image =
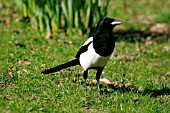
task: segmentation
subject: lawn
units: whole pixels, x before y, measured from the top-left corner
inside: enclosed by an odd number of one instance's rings
[[[140,113],[169,113],[170,105],[170,43],[169,32],[162,34],[154,35],[148,30],[150,26],[158,22],[163,22],[168,26],[170,25],[167,10],[170,10],[168,6],[169,2],[165,0],[159,3],[155,0],[151,2],[135,2],[131,1],[126,3],[120,1],[115,5],[116,0],[113,0],[109,5],[108,12],[108,16],[118,19],[123,21],[123,25],[117,28],[113,33],[116,37],[119,37],[116,43],[116,46],[111,58],[103,71],[101,78],[106,78],[114,83],[112,86],[101,83],[101,92],[99,93],[97,89],[97,86],[94,81],[96,71],[91,70],[87,82],[88,84],[87,91],[84,90],[83,85],[82,68],[78,66],[72,67],[53,74],[45,75],[41,74],[42,70],[49,68],[68,61],[74,58],[81,45],[86,39],[87,35],[80,37],[75,34],[74,36],[69,36],[63,33],[55,35],[50,39],[45,39],[46,33],[37,31],[31,28],[29,24],[22,21],[18,21],[17,9],[12,7],[12,5],[5,2],[0,13],[0,55],[0,109],[1,113],[26,112],[89,112],[106,113],[123,112],[127,113],[131,112]],[[160,15],[165,15],[164,18]],[[0,0],[0,7],[2,3]]]

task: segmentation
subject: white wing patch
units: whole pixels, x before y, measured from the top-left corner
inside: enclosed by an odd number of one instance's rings
[[[89,46],[87,51],[81,54],[79,58],[80,64],[82,66],[83,70],[86,70],[90,68],[97,67],[104,67],[107,63],[110,57],[110,56],[105,57],[101,56],[95,52],[94,48],[93,47],[93,41]],[[86,41],[89,42],[90,42],[91,39],[90,39],[88,40]],[[86,45],[86,42],[85,43]]]
[[[89,37],[84,43],[83,46],[87,45],[88,44],[93,41],[93,37]]]

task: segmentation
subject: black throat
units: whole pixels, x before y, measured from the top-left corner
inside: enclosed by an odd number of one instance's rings
[[[115,45],[115,40],[112,36],[112,32],[110,31],[111,32],[106,31],[108,32],[102,31],[98,32],[97,34],[93,35],[93,46],[97,54],[99,54],[101,56],[107,56],[111,55],[114,49]]]

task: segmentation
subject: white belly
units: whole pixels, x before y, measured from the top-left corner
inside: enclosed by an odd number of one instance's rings
[[[93,44],[92,42],[89,46],[87,51],[81,54],[79,59],[80,63],[80,64],[84,70],[86,70],[90,68],[100,67],[104,67],[107,63],[110,57],[110,56],[105,57],[101,56],[95,52],[94,47],[93,49]]]

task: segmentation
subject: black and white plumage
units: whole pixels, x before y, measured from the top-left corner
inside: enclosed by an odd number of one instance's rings
[[[46,70],[45,70],[41,73],[46,74],[47,74],[58,71],[65,68],[72,66],[79,65],[83,68],[84,72],[83,76],[84,78],[84,84],[86,88],[86,81],[88,74],[88,70],[91,69],[96,69],[97,71],[96,78],[98,85],[98,89],[100,89],[99,86],[99,82],[100,76],[111,55],[114,49],[115,45],[115,40],[116,40],[112,35],[112,29],[117,25],[121,24],[122,23],[112,18],[110,18],[106,17],[106,18],[101,19],[98,23],[93,32],[90,36],[84,43],[77,53],[76,57],[77,58],[71,61],[60,65],[50,69]]]

